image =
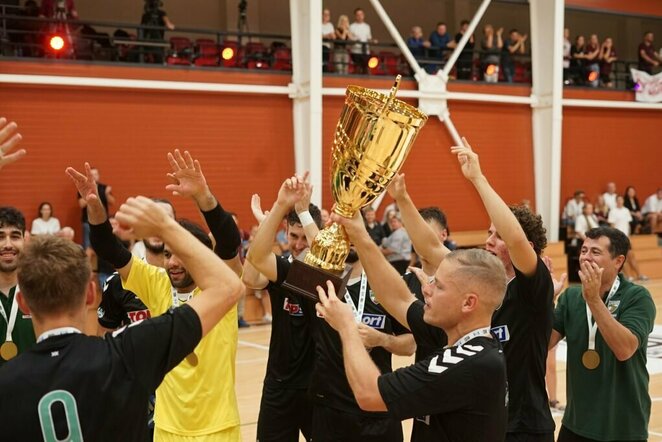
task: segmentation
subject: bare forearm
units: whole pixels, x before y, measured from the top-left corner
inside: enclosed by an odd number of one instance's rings
[[[209,211],[215,208],[218,203],[216,199],[208,187],[205,192],[197,195],[193,198],[201,211]]]
[[[391,353],[400,356],[411,356],[416,350],[416,343],[412,333],[406,333],[398,336],[381,333],[384,335],[382,347],[389,351]]]
[[[630,330],[618,322],[611,314],[602,301],[599,299],[593,302],[589,302],[589,307],[595,320],[598,325],[598,329],[604,340],[619,361],[624,361],[630,358],[636,352],[638,345],[638,339]]]
[[[106,211],[101,202],[97,197],[88,202],[87,207],[88,223],[94,225],[98,225],[103,223],[106,221],[107,217]]]
[[[288,209],[276,202],[267,216],[264,220],[254,238],[249,251],[249,257],[264,257],[271,253],[274,241],[274,238],[283,219],[287,213]]]
[[[340,333],[343,346],[343,356],[345,369],[348,381],[360,408],[367,411],[384,411],[386,408],[379,392],[377,381],[380,375],[379,370],[368,354],[355,327],[348,327]]]
[[[250,262],[246,261],[243,267],[242,281],[248,288],[258,290],[265,288],[267,286],[268,282],[267,278],[258,271]]]
[[[410,197],[407,195],[397,201],[403,221],[405,227],[412,243],[418,255],[422,257],[436,268],[450,251],[444,246],[440,239],[420,214]]]

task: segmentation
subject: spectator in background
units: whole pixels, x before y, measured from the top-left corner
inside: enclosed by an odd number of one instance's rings
[[[347,45],[346,41],[355,39],[349,30],[350,26],[348,15],[340,15],[338,21],[335,31],[335,37],[336,41],[334,44],[334,64],[335,72],[341,74],[347,74],[348,72],[350,57],[346,47]],[[343,40],[341,42],[337,40]]]
[[[573,198],[568,201],[564,209],[563,218],[567,226],[574,227],[576,218],[582,214],[584,203],[585,195],[584,191],[580,190],[576,190],[574,193]]]
[[[356,73],[363,74],[367,74],[367,64],[370,54],[370,49],[367,43],[378,43],[372,37],[370,25],[365,22],[365,14],[362,8],[358,8],[354,10],[355,18],[355,22],[350,25],[349,31],[354,37],[357,43],[352,46],[351,51],[351,56],[356,68]]]
[[[474,39],[474,35],[471,35],[461,52],[457,60],[457,78],[467,80],[472,78],[472,74]],[[455,39],[456,47],[468,29],[469,25],[469,21],[463,20],[460,25],[460,31],[456,34]]]
[[[333,40],[336,38],[336,34],[333,25],[331,21],[331,13],[329,8],[323,9],[322,22],[322,39],[327,40]],[[327,41],[323,41],[322,46],[323,62],[323,72],[330,72],[329,66],[331,50],[331,42]]]
[[[613,45],[613,41],[611,37],[607,37],[601,46],[600,61],[600,76],[603,86],[609,88],[613,88],[612,76],[613,64],[618,58],[617,58],[615,49]]]
[[[430,43],[430,47],[433,51],[430,55],[439,59],[441,63],[438,66],[432,73],[437,72],[438,68],[443,66],[448,54],[448,50],[455,47],[455,43],[447,31],[447,25],[443,22],[439,22],[437,25],[436,30],[431,33],[429,39]]]
[[[586,239],[586,232],[591,229],[599,227],[599,222],[594,212],[594,206],[590,203],[586,203],[583,207],[582,211],[582,215],[578,216],[575,222],[575,232],[576,238],[578,238],[580,243]]]
[[[632,217],[629,210],[624,205],[624,199],[622,196],[618,196],[616,202],[616,206],[614,209],[610,210],[608,220],[610,226],[615,228],[624,233],[628,238],[630,235],[630,224],[632,220]],[[635,277],[640,281],[647,281],[649,278],[641,273],[633,250],[629,249],[626,256],[625,267],[629,268],[629,272],[630,276],[628,278],[631,282]]]
[[[585,73],[588,77],[588,82],[591,87],[596,87],[599,85],[600,67],[600,54],[601,48],[597,34],[591,34],[585,53],[587,71]],[[615,206],[615,199],[614,201],[614,208]]]
[[[284,219],[282,222],[282,226],[280,230],[276,233],[275,242],[273,249],[274,253],[279,256],[286,258],[290,256],[289,243],[287,233],[287,220]]]
[[[169,19],[166,12],[159,7],[163,4],[160,0],[145,0],[144,12],[141,18],[141,26],[159,27],[162,29],[149,29],[139,28],[139,39],[157,41],[163,42],[165,38],[165,27],[169,30],[175,30],[175,25]],[[163,48],[155,47],[143,49],[144,53],[150,56],[149,58],[152,63],[163,63]]]
[[[608,216],[610,209],[608,205],[606,204],[605,199],[603,195],[597,195],[596,202],[594,208],[594,213],[599,222],[600,226],[604,226],[608,225]]]
[[[662,57],[656,52],[653,45],[654,35],[652,31],[646,31],[644,34],[642,43],[638,46],[639,69],[653,75],[654,68],[658,67],[662,61]]]
[[[403,226],[400,214],[396,211],[389,221],[389,225],[391,232],[389,236],[383,239],[381,251],[386,258],[401,275],[404,275],[410,262],[412,245],[408,234]]]
[[[422,29],[420,26],[412,26],[410,37],[407,40],[407,45],[416,59],[417,58],[426,56],[426,48],[429,48],[431,45],[429,41],[425,40],[424,41]]]
[[[77,20],[79,17],[73,0],[66,0],[62,1],[54,0],[42,0],[39,15],[40,17],[51,18],[59,18],[63,16],[70,20]]]
[[[570,84],[571,82],[570,72],[571,50],[572,45],[570,41],[570,32],[568,28],[564,28],[563,47],[563,72],[564,84]]]
[[[494,28],[490,23],[484,26],[483,35],[483,39],[481,43],[482,55],[482,60],[481,67],[484,81],[495,83],[498,81],[499,72],[500,56],[503,46],[503,38],[502,40],[503,29],[501,26],[495,33]],[[493,66],[493,72],[488,72],[488,66]]]
[[[636,234],[640,233],[642,222],[643,224],[643,217],[640,203],[636,194],[636,189],[632,186],[628,186],[625,191],[624,198],[624,206],[629,210],[632,217],[631,226],[631,233]]]
[[[363,213],[366,229],[369,235],[377,245],[381,245],[383,240],[386,236],[383,228],[381,224],[376,221],[376,214],[375,210],[371,206],[367,206],[367,207],[363,209]]]
[[[602,195],[606,204],[610,210],[616,207],[616,200],[617,196],[616,189],[616,185],[613,181],[606,184],[606,192]]]
[[[518,54],[525,54],[526,50],[525,43],[528,37],[525,33],[525,35],[520,34],[517,29],[512,29],[509,34],[509,38],[504,41],[502,53],[501,63],[507,83],[511,83],[514,81],[515,67],[515,63],[513,59],[513,55]]]
[[[322,223],[322,228],[327,225],[327,224],[329,220],[329,215],[330,217],[328,210],[324,209],[321,209],[320,211]]]
[[[579,85],[584,85],[585,81],[585,39],[583,35],[576,36],[575,44],[571,48],[570,74],[574,84]]]
[[[33,235],[48,234],[55,234],[61,229],[59,220],[53,216],[52,205],[48,202],[42,202],[38,208],[39,217],[33,220],[30,233]]]
[[[646,219],[650,226],[651,233],[662,233],[662,188],[658,188],[657,192],[647,198],[643,207],[642,212],[643,215]]]

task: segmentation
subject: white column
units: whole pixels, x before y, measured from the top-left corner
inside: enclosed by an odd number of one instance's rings
[[[290,11],[292,44],[292,63],[293,71],[290,96],[293,101],[294,148],[296,173],[301,174],[306,170],[310,171],[311,181],[314,187],[312,202],[317,205],[321,206],[322,182],[322,67],[321,30],[322,2],[318,0],[290,0]]]
[[[562,132],[563,57],[562,48],[564,21],[564,0],[530,0],[532,72],[532,93],[533,97],[532,124],[536,210],[542,217],[549,241],[557,241],[560,221],[560,195]]]

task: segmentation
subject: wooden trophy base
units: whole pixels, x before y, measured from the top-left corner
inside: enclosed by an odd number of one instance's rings
[[[317,290],[317,286],[321,286],[326,292],[327,286],[326,281],[331,281],[336,291],[337,296],[342,297],[344,294],[346,285],[350,277],[352,266],[347,264],[341,273],[332,272],[308,265],[302,261],[295,259],[292,263],[287,276],[283,284],[284,287],[296,294],[303,296],[316,302],[319,302],[319,296]]]

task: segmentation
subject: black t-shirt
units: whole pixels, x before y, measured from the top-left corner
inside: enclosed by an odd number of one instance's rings
[[[373,228],[366,224],[366,229],[369,235],[372,239],[377,245],[381,246],[383,239],[386,237],[384,229],[382,225],[376,222],[375,222]]]
[[[97,187],[99,198],[107,214],[108,212],[108,203],[106,193],[107,185],[101,183],[97,183]],[[81,220],[84,224],[88,222],[87,210],[87,206],[81,210]],[[77,192],[77,198],[81,198],[81,194]]]
[[[309,391],[315,402],[328,407],[352,413],[387,417],[386,413],[365,412],[359,408],[347,379],[345,372],[341,338],[338,334],[324,319],[317,316],[313,303],[309,301],[306,305],[314,316],[314,333],[316,340],[316,354],[315,365]],[[410,332],[384,311],[377,302],[368,284],[364,310],[362,317],[362,322],[381,332],[398,335]],[[370,350],[370,356],[382,374],[392,372],[391,359],[391,353],[382,347],[377,347]],[[358,282],[346,288],[357,309],[361,283]],[[344,294],[338,297],[344,302]]]
[[[424,330],[420,330],[418,334],[414,333],[414,337],[416,342],[417,347],[414,361],[418,362],[428,358],[428,356],[447,345],[447,337],[445,332],[440,328],[433,326],[429,326]],[[419,300],[424,303],[424,298],[422,292],[422,287],[420,281],[414,273],[408,273],[403,276],[403,279],[412,294]]]
[[[462,50],[458,59],[464,62],[471,61],[473,57],[474,40],[473,42],[471,38],[466,42],[466,44]],[[464,34],[460,33],[457,33],[454,39],[456,43],[459,43],[462,38]]]
[[[539,256],[535,273],[530,279],[515,268],[515,278],[509,282],[502,306],[494,314],[492,320],[492,332],[501,341],[507,361],[508,380],[510,388],[509,421],[508,432],[517,432],[545,433],[554,431],[555,426],[550,412],[545,384],[546,361],[553,320],[553,284],[549,271]]]
[[[97,311],[99,324],[104,327],[110,329],[114,329],[142,320],[149,319],[151,316],[149,309],[145,305],[133,292],[126,290],[122,287],[121,279],[118,273],[114,273],[111,277],[107,279],[103,289],[102,299]]]
[[[51,337],[37,344],[30,350],[20,355],[0,368],[0,426],[3,440],[12,441],[61,440],[71,431],[72,439],[81,440],[125,441],[148,441],[148,436],[145,415],[148,397],[162,381],[166,374],[192,352],[201,339],[201,326],[199,318],[191,307],[185,305],[157,318],[127,327],[103,338],[72,334]]]
[[[378,387],[390,414],[400,419],[415,418],[417,423],[412,434],[411,441],[460,441],[465,442],[504,441],[507,423],[507,400],[506,361],[498,340],[483,336],[474,338],[460,346],[438,349],[426,359],[413,365],[379,377]],[[436,328],[425,323],[423,319],[423,302],[415,301],[407,311],[407,319],[414,335],[431,336],[436,332],[428,330]]]
[[[277,269],[277,281],[269,283],[267,287],[271,300],[273,317],[265,384],[293,389],[308,389],[314,364],[315,350],[315,345],[312,333],[312,314],[314,314],[314,307],[311,303],[304,306],[299,296],[281,287],[284,281],[291,265],[287,258],[276,257]],[[312,309],[309,315],[307,309]]]

